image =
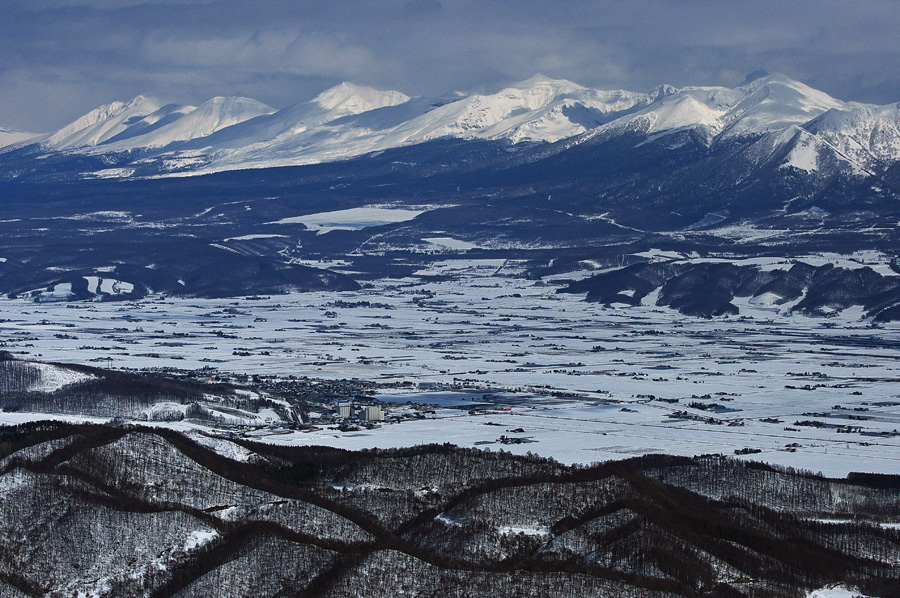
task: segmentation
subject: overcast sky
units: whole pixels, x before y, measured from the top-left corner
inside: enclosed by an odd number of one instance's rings
[[[759,69],[782,73],[845,100],[885,103],[900,102],[900,0],[715,0],[640,0],[616,2],[565,0],[353,0],[0,0],[0,126],[37,133],[55,129],[101,104],[145,94],[167,101],[197,104],[217,95],[244,95],[280,108],[308,99],[327,87],[345,80],[414,95],[438,95],[452,90],[491,91],[539,73],[593,87],[646,91],[658,85],[740,85],[748,72]]]

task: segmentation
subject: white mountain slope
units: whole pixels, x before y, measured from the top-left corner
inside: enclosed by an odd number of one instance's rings
[[[140,148],[159,148],[175,143],[209,136],[217,131],[257,117],[273,113],[274,108],[252,99],[240,97],[215,97],[196,108],[184,111],[178,118],[150,132],[121,140],[111,139],[109,143],[101,148],[96,148],[95,151],[113,151]]]
[[[129,121],[127,128],[120,133],[104,141],[101,145],[108,144],[120,143],[125,140],[130,139],[147,134],[169,124],[187,114],[195,110],[197,106],[173,104],[169,104],[162,107],[158,110],[138,120]]]
[[[159,102],[142,96],[138,96],[129,102],[118,101],[100,107],[86,114],[75,121],[43,139],[43,143],[52,149],[59,150],[96,146],[124,132],[130,126],[140,121],[160,108]]]
[[[0,148],[9,146],[23,142],[39,136],[37,134],[11,130],[1,127],[0,128]]]
[[[345,116],[359,114],[383,107],[400,105],[406,102],[411,98],[400,91],[382,91],[372,88],[344,82],[319,94],[312,102],[327,111],[329,121]]]
[[[805,127],[809,132],[826,141],[843,154],[870,168],[875,168],[879,165],[900,160],[900,103],[881,106],[858,106],[849,110],[832,109],[808,123]]]
[[[792,125],[780,130],[769,131],[742,149],[742,153],[748,164],[756,168],[770,164],[783,168],[792,168],[807,174],[814,174],[820,172],[834,172],[835,167],[840,166],[849,172],[860,173],[857,165],[839,154],[826,142],[796,125]]]

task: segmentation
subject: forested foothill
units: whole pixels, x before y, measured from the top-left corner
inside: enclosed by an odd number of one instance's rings
[[[841,480],[715,456],[691,458],[655,456],[583,466],[566,466],[549,459],[441,445],[357,452],[321,447],[276,446],[147,427],[31,422],[0,431],[0,596],[380,596],[397,595],[802,597],[810,590],[840,583],[871,596],[896,596],[900,590],[900,479],[888,476],[855,476]]]
[[[202,419],[204,411],[199,402],[228,403],[235,407],[246,406],[247,401],[236,395],[234,388],[228,384],[202,384],[166,376],[99,368],[77,364],[53,364],[16,359],[10,352],[0,351],[0,410],[11,412],[18,411],[82,416],[151,419],[166,421],[183,419],[188,414]]]

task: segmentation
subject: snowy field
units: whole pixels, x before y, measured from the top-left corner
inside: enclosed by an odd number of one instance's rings
[[[388,383],[410,382],[405,389],[386,389],[384,399],[433,403],[439,406],[426,418],[348,434],[326,429],[260,436],[270,442],[330,445],[353,449],[444,442],[552,456],[566,463],[586,463],[656,452],[690,455],[750,449],[745,457],[841,476],[853,470],[900,474],[900,388],[900,338],[897,323],[874,329],[853,309],[825,319],[783,315],[773,307],[741,303],[741,317],[700,320],[658,307],[618,308],[586,303],[580,295],[556,294],[557,284],[511,277],[516,265],[501,261],[446,260],[421,273],[450,275],[450,280],[424,283],[418,279],[386,280],[359,292],[287,295],[238,300],[154,298],[135,303],[37,303],[6,299],[0,300],[0,347],[24,358],[126,368],[174,366],[185,370],[209,366],[229,372],[360,379]],[[500,437],[521,439],[521,444],[501,444]],[[455,384],[461,392],[446,396],[448,384]],[[0,413],[0,422],[12,422],[10,414]],[[469,413],[467,402],[484,408]]]

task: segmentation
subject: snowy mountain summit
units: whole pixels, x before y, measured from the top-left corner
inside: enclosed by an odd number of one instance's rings
[[[657,89],[655,95],[646,107],[626,115],[594,131],[593,135],[618,134],[626,130],[651,135],[670,133],[679,130],[702,129],[710,139],[755,136],[794,125],[801,125],[831,109],[848,109],[853,106],[781,75],[767,75],[734,89],[719,87],[688,87],[677,89],[665,86]]]
[[[410,100],[409,96],[398,91],[382,91],[372,88],[344,82],[321,93],[311,101],[331,113],[334,118],[354,114],[359,114],[379,108],[401,104]]]
[[[171,104],[163,106],[144,96],[99,107],[56,132],[40,136],[0,137],[5,146],[1,158],[25,147],[48,154],[64,152],[102,157],[103,163],[117,166],[100,176],[195,174],[241,169],[287,166],[328,162],[443,139],[501,142],[518,148],[567,140],[568,147],[618,138],[657,139],[688,132],[709,147],[724,143],[749,142],[775,132],[780,144],[803,144],[807,166],[820,151],[836,155],[836,160],[852,163],[852,169],[868,171],[900,159],[900,110],[897,105],[878,106],[844,102],[783,75],[754,72],[740,88],[661,86],[647,93],[591,89],[572,82],[538,75],[490,94],[451,94],[435,98],[411,97],[399,91],[386,91],[345,82],[324,91],[313,99],[278,110],[249,98],[214,98],[198,107]],[[786,133],[800,127],[802,135]],[[783,154],[794,150],[785,146]]]

